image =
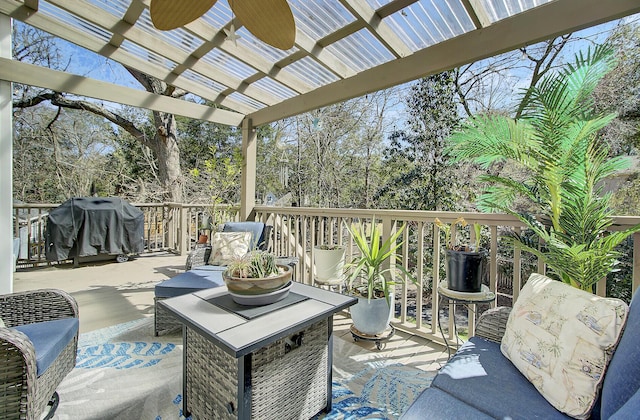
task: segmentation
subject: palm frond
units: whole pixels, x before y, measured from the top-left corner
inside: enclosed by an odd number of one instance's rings
[[[453,156],[455,161],[470,160],[486,168],[497,162],[509,160],[520,162],[525,166],[529,166],[535,163],[534,157],[530,155],[530,150],[535,150],[535,139],[532,135],[532,129],[527,123],[517,122],[512,119],[498,115],[479,115],[466,121],[460,130],[456,131],[449,139],[450,144],[446,151]]]

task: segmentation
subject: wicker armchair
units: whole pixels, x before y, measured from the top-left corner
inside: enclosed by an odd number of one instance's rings
[[[205,265],[206,265],[209,259],[212,249],[211,245],[205,244],[198,244],[189,254],[186,261],[185,268],[186,271]]]
[[[504,334],[507,321],[512,308],[510,307],[498,307],[496,308],[487,310],[479,317],[476,323],[475,335],[497,343],[500,343]]]
[[[56,389],[62,380],[75,366],[78,336],[78,307],[75,299],[63,291],[51,289],[41,289],[32,291],[0,295],[0,316],[6,327],[0,327],[0,418],[25,419],[40,419],[48,405],[51,406],[45,419],[51,418],[57,407],[59,399]],[[44,371],[39,373],[41,360],[36,361],[36,345],[19,328],[33,329],[42,326],[53,334],[57,333],[61,324],[65,324],[65,338],[59,340],[59,344],[69,340],[66,345]],[[52,320],[56,324],[38,324]]]

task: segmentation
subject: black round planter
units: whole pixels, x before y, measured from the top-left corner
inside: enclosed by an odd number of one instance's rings
[[[447,275],[448,289],[461,292],[481,292],[482,279],[486,262],[486,254],[482,252],[474,252],[447,250]]]

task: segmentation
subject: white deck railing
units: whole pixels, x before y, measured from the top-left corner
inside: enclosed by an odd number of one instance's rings
[[[203,225],[214,219],[220,221],[238,220],[239,206],[227,206],[191,205],[168,203],[131,203],[144,213],[144,252],[168,251],[186,255],[193,247],[197,241],[199,233],[204,230]],[[13,215],[14,237],[21,239],[18,267],[25,267],[43,264],[47,264],[45,249],[45,235],[47,218],[50,210],[56,208],[60,204],[13,204]]]
[[[412,333],[440,342],[444,341],[437,328],[440,300],[435,285],[444,278],[442,243],[433,219],[438,218],[447,224],[463,216],[469,224],[478,223],[483,226],[483,244],[489,250],[487,279],[490,289],[497,293],[497,305],[511,305],[529,274],[535,271],[544,272],[544,267],[531,257],[509,247],[500,239],[509,232],[522,230],[522,224],[512,216],[499,214],[438,212],[395,210],[334,209],[261,206],[255,208],[255,218],[273,226],[272,249],[277,255],[298,257],[300,262],[296,267],[296,280],[308,284],[313,284],[313,245],[337,244],[346,246],[348,258],[356,255],[357,250],[344,224],[363,221],[370,224],[373,219],[382,226],[383,241],[402,225],[408,226],[403,234],[402,264],[407,271],[415,274],[416,284],[406,282],[397,287],[395,325]],[[145,252],[164,250],[184,255],[193,248],[205,222],[212,217],[217,221],[238,220],[239,207],[218,206],[214,211],[209,205],[164,204],[134,204],[145,214]],[[47,215],[57,204],[14,205],[15,236],[22,239],[18,268],[46,263],[44,235]],[[632,237],[633,249],[627,260],[628,268],[632,273],[632,292],[640,286],[640,233]],[[640,217],[615,217],[614,229],[622,229],[640,223]],[[606,284],[604,280],[597,285],[596,294],[606,295]],[[473,334],[474,313],[470,311],[468,318],[469,334]],[[448,321],[449,340],[453,339],[452,323]],[[449,308],[448,319],[453,319],[453,308]]]
[[[440,301],[436,286],[440,280],[444,280],[443,253],[440,233],[433,219],[438,218],[445,223],[450,223],[462,216],[470,224],[477,223],[483,226],[483,245],[489,249],[488,266],[488,287],[497,294],[497,305],[511,305],[529,274],[534,271],[543,272],[545,268],[530,255],[524,255],[518,250],[506,245],[501,238],[510,231],[520,231],[524,225],[513,216],[501,214],[466,213],[391,210],[331,209],[309,208],[285,208],[261,206],[256,208],[256,219],[273,225],[274,237],[273,249],[278,255],[297,256],[301,261],[296,268],[296,279],[307,284],[313,284],[313,261],[314,245],[345,245],[347,257],[354,256],[357,250],[344,224],[363,221],[370,224],[373,219],[382,226],[383,240],[390,236],[397,227],[405,225],[401,255],[402,264],[406,270],[415,274],[416,284],[406,282],[397,287],[396,306],[396,325],[415,334],[437,341],[443,341],[437,326]],[[636,290],[640,283],[640,233],[633,236],[633,257],[631,261],[633,270],[632,289]],[[640,217],[615,217],[615,228],[620,229],[640,223]],[[596,291],[599,295],[606,295],[606,283],[602,280],[597,286]],[[469,334],[473,334],[474,312],[468,311]],[[453,339],[452,325],[450,321],[447,328],[450,333],[448,339]],[[449,320],[453,319],[453,308],[449,308]],[[466,235],[473,235],[473,229],[469,229]]]

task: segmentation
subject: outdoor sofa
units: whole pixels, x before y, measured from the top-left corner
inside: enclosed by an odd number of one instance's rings
[[[594,366],[574,353],[569,359],[586,379],[593,377],[597,383],[594,388],[595,396],[591,403],[583,400],[585,413],[568,415],[554,407],[541,393],[501,351],[501,343],[506,331],[511,309],[502,307],[487,311],[479,317],[475,337],[470,338],[440,370],[430,386],[419,396],[402,416],[402,420],[468,418],[473,419],[559,419],[572,418],[613,419],[620,420],[640,417],[640,303],[637,297],[629,308],[626,324],[622,321],[618,340],[613,336],[613,344],[604,354],[613,353],[608,366]],[[537,358],[526,352],[522,352],[528,359],[529,367],[524,369],[539,387],[547,391],[550,399],[562,394],[562,385],[571,385],[571,373],[563,372],[562,383],[554,387],[543,384],[543,379],[537,375],[538,368],[549,371],[553,364],[543,357]],[[579,316],[591,329],[596,329],[598,322],[609,322],[611,317],[594,318]],[[545,317],[534,317],[522,311],[518,314],[537,322],[540,326],[545,325]],[[576,307],[569,301],[564,301],[556,308],[551,307],[550,311],[562,312],[565,308]],[[587,344],[581,343],[573,352],[588,348]],[[568,289],[574,288],[559,282],[554,282]],[[550,328],[561,328],[558,322]],[[574,335],[581,328],[572,328]],[[571,397],[579,393],[568,392]],[[513,314],[520,309],[514,307]],[[539,303],[544,298],[537,297]],[[516,304],[522,299],[522,294]]]
[[[212,247],[207,245],[197,247],[188,256],[185,268],[187,271],[162,282],[156,285],[154,291],[154,332],[156,336],[174,331],[182,326],[166,309],[158,305],[158,301],[168,298],[179,296],[205,289],[225,285],[221,273],[227,268],[222,265],[209,265]],[[268,250],[271,227],[261,222],[226,222],[220,231],[228,233],[239,232],[251,232],[251,237],[247,249],[255,249]]]
[[[48,405],[51,405],[45,419],[51,418],[56,410],[59,399],[56,389],[61,382],[75,366],[79,328],[78,307],[75,299],[63,291],[52,289],[42,289],[30,291],[0,295],[0,374],[0,419],[40,419]]]

